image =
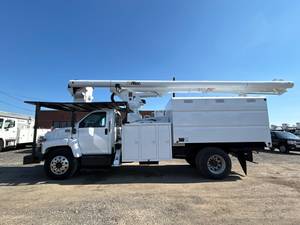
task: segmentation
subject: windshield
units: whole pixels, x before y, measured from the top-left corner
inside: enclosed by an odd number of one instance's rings
[[[299,136],[300,134],[300,130],[296,130],[294,133],[295,135]]]
[[[279,138],[288,139],[300,139],[299,137],[289,132],[276,132],[276,134]]]
[[[3,119],[0,119],[0,129],[2,129],[3,123]]]

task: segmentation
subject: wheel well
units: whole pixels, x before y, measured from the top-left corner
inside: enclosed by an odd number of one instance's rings
[[[3,139],[1,137],[0,140],[0,144],[2,141],[3,147],[5,147],[5,143]]]
[[[172,151],[173,153],[173,158],[195,158],[198,152],[206,148],[212,147],[213,148],[217,148],[221,149],[227,153],[230,153],[230,148],[226,146],[219,144],[210,144],[204,143],[206,144],[187,144],[186,146],[182,147],[173,147]]]
[[[193,145],[189,146],[188,150],[187,157],[195,157],[198,152],[204,150],[202,149],[211,148],[217,148],[222,150],[227,153],[231,152],[230,151],[230,148],[225,147],[227,146],[213,145],[213,144],[211,145]]]
[[[286,146],[288,144],[284,141],[281,141],[278,145],[278,147],[282,146],[282,145]]]
[[[47,148],[45,154],[44,153],[44,158],[46,158],[49,153],[54,151],[55,150],[63,150],[67,151],[71,154],[73,155],[72,148],[71,150],[70,146],[54,146],[56,147],[51,147]]]

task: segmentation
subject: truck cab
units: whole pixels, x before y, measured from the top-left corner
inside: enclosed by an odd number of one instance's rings
[[[121,114],[115,110],[97,110],[88,114],[78,122],[75,124],[73,128],[57,128],[50,132],[47,132],[41,144],[41,151],[45,160],[46,172],[50,177],[59,178],[64,169],[69,169],[66,167],[60,167],[63,162],[67,162],[66,165],[78,168],[79,164],[83,167],[88,167],[111,166],[120,140]],[[71,166],[70,161],[74,161]],[[67,176],[71,174],[66,174]]]
[[[4,150],[4,149],[8,147],[12,147],[16,146],[16,139],[17,133],[16,120],[12,118],[8,118],[2,117],[0,119],[0,152]]]

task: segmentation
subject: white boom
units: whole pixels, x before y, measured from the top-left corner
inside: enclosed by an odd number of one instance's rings
[[[293,87],[293,82],[287,81],[175,81],[153,80],[70,80],[68,86],[70,92],[76,102],[91,102],[93,99],[93,88],[110,88],[110,90],[113,94],[119,96],[124,101],[128,102],[130,109],[135,112],[146,102],[142,98],[163,96],[162,95],[173,92],[188,93],[231,93],[241,95],[253,94],[274,95],[279,95],[287,91],[287,89]]]
[[[163,94],[163,93],[178,92],[220,92],[225,93],[248,94],[272,94],[279,95],[286,92],[287,88],[293,88],[293,82],[285,81],[174,81],[152,80],[138,80],[134,81],[120,80],[69,80],[69,88],[87,88],[85,87],[114,88],[118,85],[123,89],[127,89],[133,92],[149,92]]]

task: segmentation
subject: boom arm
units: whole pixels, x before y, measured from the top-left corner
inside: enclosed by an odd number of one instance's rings
[[[136,112],[145,102],[142,98],[163,96],[165,94],[174,92],[187,93],[231,93],[241,95],[252,94],[275,95],[280,95],[287,91],[287,89],[293,87],[293,82],[285,81],[172,81],[150,80],[138,80],[134,81],[120,80],[70,80],[69,83],[68,88],[75,101],[91,102],[93,99],[93,88],[110,88],[110,90],[113,94],[119,96],[124,101],[128,102],[130,109]]]
[[[117,85],[123,89],[129,89],[134,92],[151,92],[155,91],[164,93],[169,92],[216,92],[243,94],[272,94],[279,95],[285,92],[287,88],[293,88],[293,82],[285,81],[171,81],[149,80],[139,80],[135,81],[117,80],[69,80],[69,88],[83,88],[88,87],[111,88],[115,88]]]

